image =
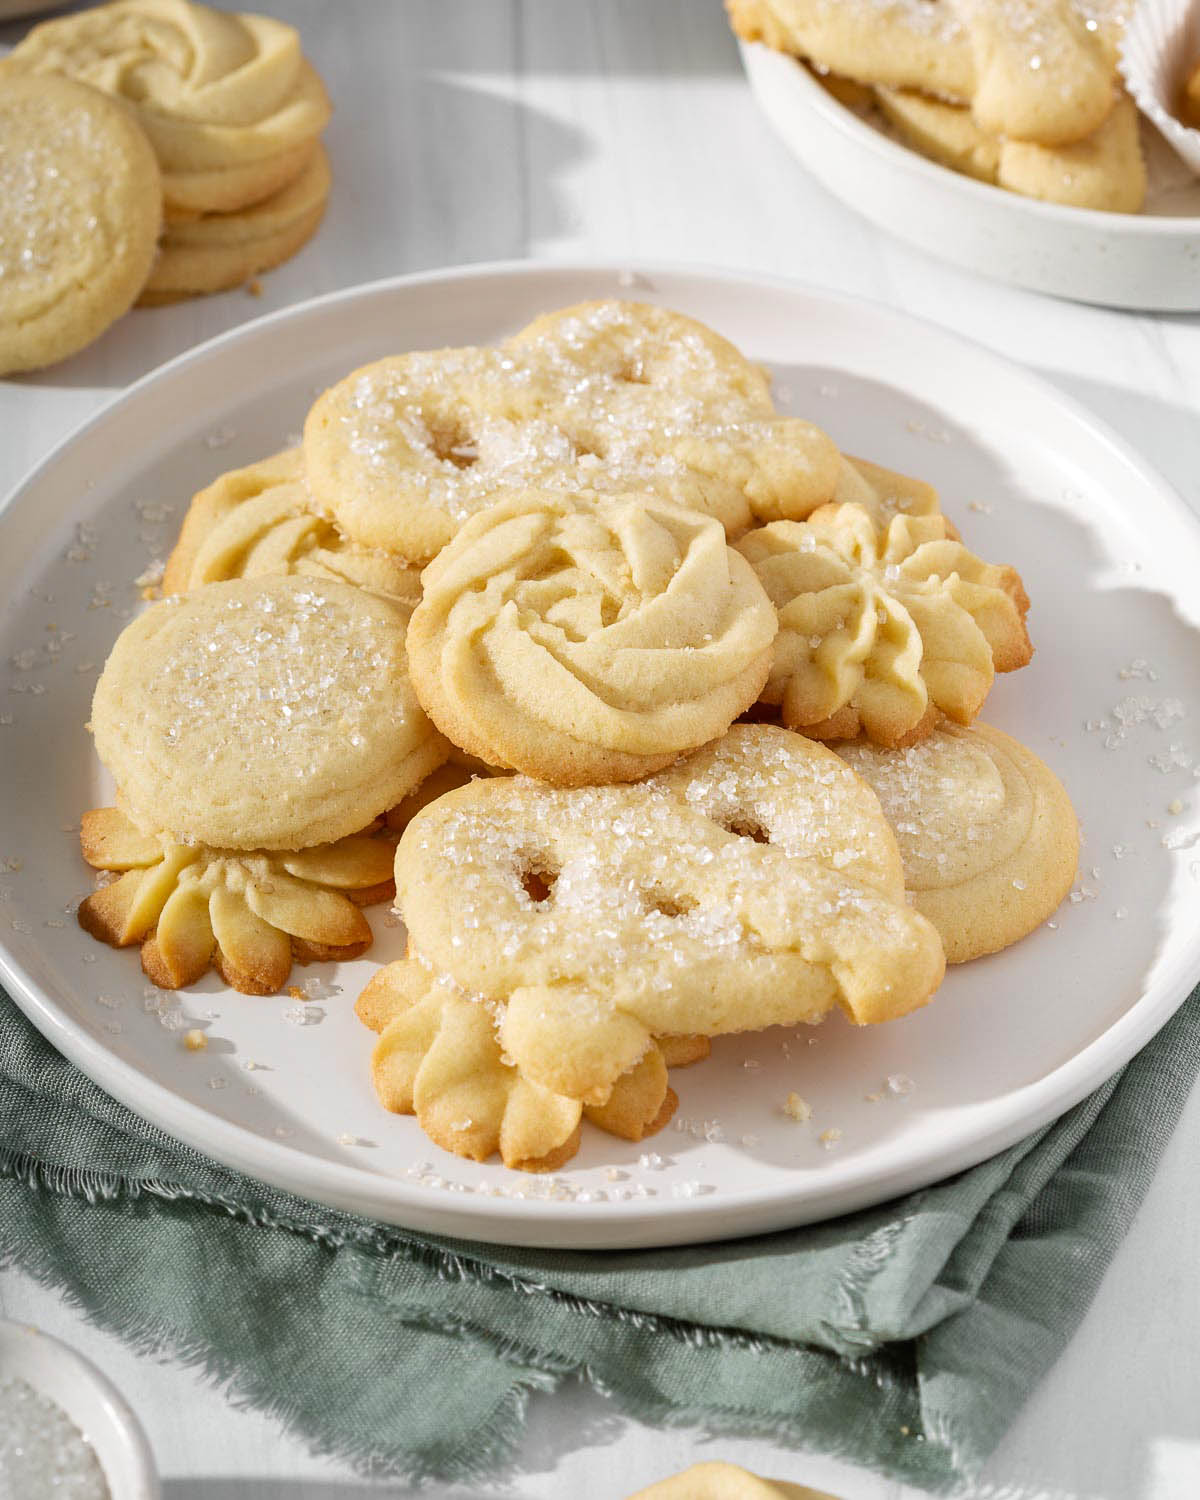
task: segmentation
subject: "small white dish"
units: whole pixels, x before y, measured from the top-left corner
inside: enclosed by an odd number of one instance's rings
[[[1043,203],[965,176],[928,159],[888,136],[882,129],[835,100],[798,60],[757,43],[742,43],[743,62],[757,102],[792,153],[832,193],[878,226],[938,257],[998,279],[1057,296],[1114,307],[1169,311],[1200,311],[1200,183],[1151,130],[1146,145],[1152,188],[1143,214],[1127,215]]]
[[[0,1376],[19,1378],[57,1405],[90,1443],[103,1471],[112,1500],[161,1500],[161,1489],[152,1450],[137,1417],[110,1381],[89,1361],[58,1340],[30,1325],[0,1320]]]
[[[1140,111],[1148,118],[1193,171],[1200,176],[1200,130],[1184,125],[1177,113],[1188,71],[1200,58],[1200,7],[1191,0],[1140,0],[1129,21],[1122,42],[1120,67],[1131,94]]]

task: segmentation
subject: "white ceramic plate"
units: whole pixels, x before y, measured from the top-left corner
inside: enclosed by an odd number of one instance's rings
[[[1200,973],[1200,822],[1191,757],[1200,751],[1200,527],[1181,501],[1105,428],[1049,386],[958,338],[884,309],[772,281],[687,271],[522,266],[415,276],[333,295],[269,317],[202,346],[141,381],[63,445],[20,487],[0,521],[2,780],[0,795],[0,971],[20,1004],[50,1039],[104,1087],[163,1128],[234,1167],[318,1200],[424,1230],[516,1243],[606,1246],[685,1242],[799,1224],[879,1201],[979,1161],[1075,1103],[1130,1057],[1171,1014]],[[674,1077],[681,1103],[675,1126],[641,1147],[591,1132],[569,1168],[548,1181],[450,1157],[376,1103],[366,1071],[373,1040],[352,1015],[352,1001],[378,962],[400,954],[403,933],[375,911],[376,947],[358,963],[296,971],[295,981],[315,995],[320,1024],[295,1025],[295,1000],[237,996],[213,978],[175,998],[146,987],[135,952],[107,950],[75,927],[73,905],[91,886],[75,844],[79,813],[107,797],[84,730],[92,685],[112,639],[139,602],[135,578],[168,547],[190,494],[221,471],[273,451],[298,429],[316,391],[358,364],[391,351],[498,338],[543,310],[603,295],[641,295],[697,315],[776,368],[780,404],[822,422],[844,448],[936,482],[952,517],[986,557],[1019,566],[1033,600],[1034,664],[996,684],[986,716],[1034,747],[1064,776],[1088,835],[1082,896],[1017,948],[952,972],[934,1003],[911,1019],[860,1032],[836,1018],[813,1032],[778,1031],[718,1042],[713,1059]],[[189,1054],[166,1020],[206,1030],[209,1050]],[[813,1104],[811,1125],[793,1123],[779,1107],[793,1089]],[[888,1076],[912,1080],[911,1092],[890,1093]],[[832,1150],[817,1140],[829,1128],[843,1133]]]
[[[1055,205],[1026,198],[945,168],[890,138],[881,127],[838,103],[797,60],[761,45],[742,43],[741,52],[748,77],[759,104],[789,149],[825,187],[875,224],[930,253],[992,277],[1051,294],[1116,307],[1179,311],[1200,310],[1200,184],[1158,135],[1145,127],[1151,188],[1145,213],[1126,215]]]

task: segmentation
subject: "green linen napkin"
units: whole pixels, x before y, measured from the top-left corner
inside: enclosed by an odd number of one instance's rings
[[[1054,1124],[973,1170],[884,1206],[814,1227],[717,1245],[630,1252],[519,1251],[420,1236],[321,1208],[235,1174],[172,1140],[118,1104],[62,1059],[0,993],[0,1260],[19,1265],[145,1353],[172,1355],[201,1367],[236,1399],[269,1412],[314,1445],[374,1473],[466,1479],[495,1471],[518,1442],[528,1395],[581,1375],[644,1421],[690,1424],[845,1456],[895,1477],[943,1491],[977,1470],[1078,1324],[1142,1197],[1200,1066],[1200,989],[1127,1068]]]

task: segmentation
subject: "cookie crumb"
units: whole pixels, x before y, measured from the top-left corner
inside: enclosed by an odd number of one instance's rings
[[[249,295],[257,298],[263,296],[263,287],[261,282],[256,276],[246,283],[246,290]]]
[[[842,1140],[842,1131],[836,1127],[831,1127],[819,1134],[818,1141],[825,1150],[831,1150]]]
[[[191,1029],[184,1034],[183,1041],[186,1050],[193,1052],[201,1052],[206,1050],[208,1045],[205,1033],[198,1029]]]
[[[782,1107],[784,1114],[798,1123],[807,1123],[812,1117],[813,1112],[811,1105],[795,1091],[790,1091]]]

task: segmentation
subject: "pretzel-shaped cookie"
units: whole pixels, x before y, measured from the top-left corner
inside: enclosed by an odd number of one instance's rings
[[[304,451],[313,493],[347,536],[421,562],[434,558],[467,520],[510,490],[537,487],[648,492],[716,518],[734,536],[758,520],[802,516],[834,497],[841,463],[833,441],[811,423],[775,414],[765,374],[712,331],[680,314],[642,304],[611,301],[573,307],[540,319],[500,348],[464,348],[417,352],[382,360],[353,372],[318,398],[305,422]]]
[[[350,836],[330,845],[288,853],[212,849],[142,834],[117,808],[102,808],[83,814],[80,845],[85,859],[96,868],[121,873],[121,878],[86,897],[78,909],[79,924],[95,938],[117,947],[141,943],[143,970],[156,985],[173,990],[194,983],[212,965],[226,982],[245,994],[273,994],[285,984],[293,963],[359,956],[370,944],[373,934],[359,907],[388,899],[394,889],[391,877],[393,852],[390,840],[363,834]]]
[[[804,523],[780,522],[749,534],[738,543],[779,611],[781,628],[763,701],[782,705],[783,722],[815,738],[834,740],[864,735],[882,745],[897,746],[928,734],[940,712],[968,724],[982,706],[996,673],[1025,666],[1033,653],[1023,620],[1029,603],[1014,569],[986,564],[969,552],[942,515],[897,516],[882,530],[860,505],[824,506]]]
[[[637,1064],[617,1081],[606,1105],[586,1107],[526,1079],[503,1053],[496,1037],[494,1017],[486,1002],[409,958],[387,965],[372,978],[356,1003],[356,1012],[365,1025],[382,1034],[372,1056],[372,1078],[382,1105],[395,1113],[415,1114],[422,1129],[436,1144],[459,1155],[482,1161],[498,1150],[506,1167],[532,1171],[554,1171],[572,1156],[578,1147],[582,1116],[610,1133],[635,1141],[664,1127],[678,1103],[668,1084],[664,1054],[652,1043]]]
[[[714,520],[648,496],[531,492],[511,497],[472,519],[423,574],[424,597],[409,622],[408,647],[413,684],[427,712],[455,744],[493,764],[506,765],[559,785],[636,779],[669,763],[676,755],[714,738],[754,702],[767,676],[776,622],[770,603],[745,561],[727,545],[724,531]]]
[[[818,829],[803,854],[763,844],[753,794],[731,825],[746,820],[747,834],[730,830],[690,802],[686,783],[560,790],[517,777],[477,781],[437,800],[412,819],[396,851],[397,900],[416,952],[468,989],[505,1003],[500,1039],[527,1079],[584,1102],[604,1102],[617,1078],[640,1059],[652,1035],[714,1034],[817,1020],[837,1004],[858,1024],[886,1020],[925,1004],[941,980],[944,959],[934,929],[905,905],[893,853],[885,889],[881,862],[872,885],[837,870],[856,827],[864,845],[886,848],[891,837],[880,813],[854,778],[795,780],[795,794]],[[828,763],[823,748],[776,729],[792,743],[791,754]],[[762,731],[750,731],[745,754],[757,755]]]

